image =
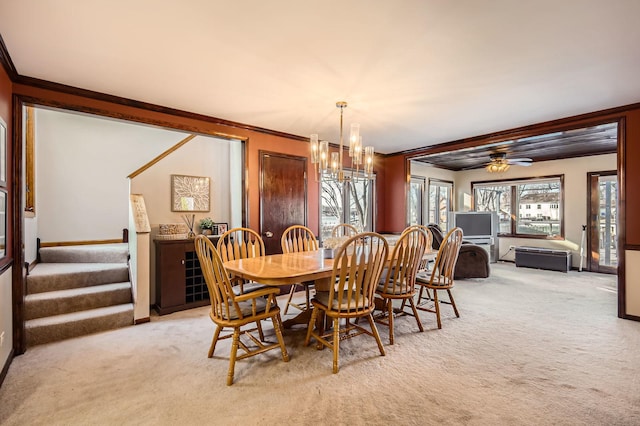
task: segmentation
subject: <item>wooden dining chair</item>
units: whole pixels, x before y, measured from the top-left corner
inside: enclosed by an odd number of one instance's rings
[[[432,251],[433,239],[433,234],[428,226],[416,224],[417,225],[411,225],[404,229],[403,233],[408,231],[413,228],[417,228],[422,230],[426,233],[427,237],[427,242],[425,248],[425,253],[428,253]],[[423,257],[418,268],[418,274],[428,272],[429,270],[429,262],[434,259],[429,256],[423,255]],[[418,286],[420,295],[419,298],[421,300],[423,292],[426,294],[426,298],[431,300],[431,296],[429,291],[426,287]],[[405,303],[404,300],[402,304],[402,309],[404,309]]]
[[[454,285],[454,272],[460,249],[462,244],[463,234],[461,228],[456,227],[447,233],[442,242],[438,251],[436,259],[431,272],[422,272],[417,275],[416,284],[428,289],[433,290],[433,297],[434,309],[428,308],[421,305],[422,292],[419,293],[417,305],[418,309],[430,312],[434,312],[436,315],[438,328],[441,329],[440,302],[438,298],[438,291],[446,290],[449,298],[449,302],[452,306],[456,317],[460,316],[451,291]]]
[[[332,276],[330,282],[336,285],[331,285],[328,292],[317,292],[312,302],[313,308],[304,345],[308,346],[312,337],[320,344],[333,349],[333,373],[337,373],[338,369],[339,341],[362,334],[367,334],[375,338],[381,355],[386,355],[372,315],[375,306],[374,297],[375,290],[388,256],[388,243],[380,234],[368,232],[356,235],[347,240],[337,251],[334,259]],[[326,315],[333,322],[333,330],[325,333],[323,327],[313,328],[320,314]],[[364,317],[368,319],[370,329],[365,328],[352,321]],[[340,320],[346,320],[346,325],[340,328]]]
[[[389,338],[390,344],[394,344],[394,321],[396,316],[407,314],[413,315],[418,325],[420,332],[424,330],[417,311],[414,299],[416,292],[416,276],[423,258],[428,238],[426,233],[417,226],[403,232],[394,247],[388,265],[383,271],[381,278],[377,286],[376,294],[382,301],[382,313],[373,317],[377,322],[387,325],[389,329]],[[396,310],[392,303],[398,299],[403,304]],[[409,302],[412,312],[408,313],[404,310],[405,302]]]
[[[319,249],[318,242],[313,232],[305,226],[301,225],[292,225],[285,230],[281,238],[281,246],[283,253],[314,251]],[[290,290],[287,302],[284,309],[284,314],[287,314],[290,305],[302,311],[306,310],[310,308],[310,288],[314,282],[306,282],[293,284]],[[305,293],[306,303],[304,307],[298,304],[292,302],[294,293],[301,287],[304,287]]]
[[[346,237],[350,237],[359,233],[356,227],[350,224],[346,223],[342,223],[333,227],[332,232],[332,238]]]
[[[217,243],[217,249],[223,262],[232,260],[264,256],[265,254],[265,248],[264,243],[260,235],[255,231],[249,228],[238,227],[229,230],[221,235]],[[252,291],[261,289],[267,287],[264,285],[246,281],[236,277],[231,277],[232,282],[238,286],[233,289],[238,293]]]
[[[280,348],[284,362],[288,362],[289,358],[282,334],[282,322],[279,308],[276,302],[276,297],[279,292],[277,288],[270,287],[238,295],[234,291],[221,257],[214,245],[206,236],[198,235],[194,241],[197,255],[209,293],[211,303],[210,316],[216,327],[207,357],[212,358],[218,339],[232,338],[229,366],[227,377],[227,385],[233,385],[235,365],[236,361],[262,353],[272,349]],[[259,324],[264,319],[271,319],[277,340],[275,343],[264,342],[264,337],[257,339],[251,333],[261,328],[243,328],[248,325],[254,323]],[[224,335],[220,335],[224,328],[232,328],[234,332]],[[244,343],[241,337],[245,337],[249,340],[248,345]],[[242,349],[244,353],[237,355],[238,349]]]

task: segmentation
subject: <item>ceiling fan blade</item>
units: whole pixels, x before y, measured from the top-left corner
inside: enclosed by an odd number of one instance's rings
[[[531,162],[534,161],[530,158],[508,158],[507,160],[510,162]]]
[[[507,162],[511,165],[526,166],[531,166],[533,162],[529,161],[517,161],[511,160]]]

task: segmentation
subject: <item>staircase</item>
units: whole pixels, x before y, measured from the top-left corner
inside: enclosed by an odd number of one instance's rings
[[[133,324],[132,288],[129,280],[128,251],[128,244],[102,244],[74,246],[40,248],[40,261],[27,276],[25,304],[25,327],[27,347],[126,326]]]

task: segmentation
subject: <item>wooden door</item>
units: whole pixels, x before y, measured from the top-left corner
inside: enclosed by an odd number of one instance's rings
[[[260,151],[260,229],[267,254],[282,253],[280,242],[283,231],[288,227],[295,224],[307,225],[307,214],[306,210],[307,202],[306,182],[307,158],[275,153]]]

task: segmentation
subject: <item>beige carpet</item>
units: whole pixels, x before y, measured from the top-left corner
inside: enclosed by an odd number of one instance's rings
[[[235,385],[225,387],[229,342],[220,343],[213,360],[206,357],[213,329],[205,307],[155,318],[150,323],[36,347],[14,360],[0,393],[0,425],[55,424],[75,425],[104,424],[319,424],[558,425],[640,425],[640,323],[616,318],[616,277],[578,272],[563,273],[516,268],[511,264],[492,265],[491,279],[458,281],[455,292],[462,317],[456,320],[446,306],[442,330],[436,330],[433,316],[423,312],[424,333],[419,333],[412,317],[397,319],[396,345],[386,347],[387,357],[379,356],[374,340],[364,335],[341,344],[340,373],[331,375],[331,352],[303,346],[304,329],[288,331],[285,337],[292,361],[284,364],[277,350],[237,363]],[[379,325],[385,343],[387,330]]]

